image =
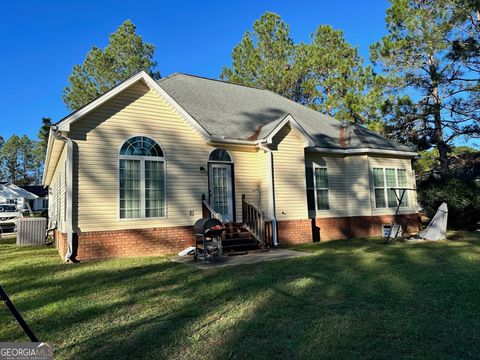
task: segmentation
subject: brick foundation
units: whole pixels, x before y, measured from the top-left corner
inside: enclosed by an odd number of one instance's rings
[[[119,257],[124,257],[162,255],[180,251],[190,246],[194,245],[195,237],[194,231],[192,226],[184,226],[182,227],[150,228],[146,229],[136,229],[109,231],[89,232],[76,234],[74,244],[76,243],[76,259],[81,260],[86,260]]]
[[[380,216],[342,217],[321,218],[302,220],[296,220],[278,221],[278,233],[279,243],[288,245],[306,243],[314,241],[321,241],[339,239],[344,239],[358,237],[368,237],[381,236],[381,225],[386,224],[391,224],[393,220],[393,215],[384,215]],[[404,234],[409,234],[417,232],[420,228],[421,223],[419,214],[398,215],[398,221],[402,226]]]
[[[57,230],[56,229],[54,234],[55,242],[55,246],[58,252],[62,259],[64,258],[67,251],[67,234],[61,232]]]
[[[87,260],[118,257],[161,255],[177,252],[193,245],[195,240],[195,234],[192,226],[185,226],[181,227],[175,227],[89,232],[74,234],[73,242],[77,260]],[[308,243],[314,241],[320,241],[358,237],[366,237],[381,236],[381,224],[391,224],[393,216],[385,215],[386,216],[358,217],[339,217],[277,221],[279,245],[286,245]],[[399,215],[399,221],[402,225],[404,233],[412,233],[418,231],[420,224],[420,218],[418,214]],[[57,250],[62,258],[65,256],[67,248],[67,235],[56,230],[55,234]],[[267,233],[271,235],[271,228],[267,225]]]

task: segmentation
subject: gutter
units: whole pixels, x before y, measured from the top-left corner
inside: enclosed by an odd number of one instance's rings
[[[274,247],[279,247],[277,229],[277,224],[275,212],[275,205],[274,182],[274,177],[273,152],[267,147],[261,143],[257,146],[261,149],[267,152],[269,156],[268,175],[269,181],[268,185],[269,189],[269,199],[270,211],[272,226],[272,242]]]
[[[307,151],[314,152],[328,153],[349,155],[350,154],[368,154],[391,155],[395,155],[407,157],[414,157],[418,156],[418,152],[408,151],[393,150],[383,149],[363,148],[353,149],[335,149],[316,147],[308,148]]]
[[[73,222],[72,217],[73,213],[72,200],[73,172],[73,140],[61,134],[57,126],[52,126],[53,134],[56,140],[65,142],[67,146],[67,173],[65,175],[67,179],[67,196],[66,200],[67,222],[67,252],[65,255],[64,260],[68,262],[69,261],[75,262],[73,251]]]
[[[232,139],[226,138],[223,136],[216,135],[212,135],[210,138],[210,142],[213,143],[233,144],[244,145],[250,145],[255,146],[265,142],[265,140],[263,139],[251,141],[252,140]]]

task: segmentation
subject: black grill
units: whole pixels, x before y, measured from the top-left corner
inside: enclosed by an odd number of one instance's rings
[[[224,229],[222,224],[219,220],[212,218],[200,218],[194,225],[195,234],[211,238],[222,236],[221,235]],[[218,227],[215,230],[214,227]]]
[[[223,225],[219,220],[212,218],[200,218],[194,225],[194,230],[196,234],[195,251],[194,259],[201,258],[206,263],[221,260],[223,254],[222,247],[222,236],[224,229]]]

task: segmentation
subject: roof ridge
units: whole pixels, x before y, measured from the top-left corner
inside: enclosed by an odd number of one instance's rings
[[[176,72],[166,77],[159,80],[159,81],[170,78],[174,76],[180,75],[197,78],[205,80],[213,81],[229,85],[239,86],[263,91],[269,91],[271,90],[264,89],[256,86],[250,85],[240,84],[220,79],[209,78],[209,77],[180,72]]]
[[[265,89],[265,91],[267,91],[273,94],[289,101],[290,102],[291,102],[297,106],[307,109],[310,111],[325,117],[341,123],[342,121],[332,116],[321,112],[317,110],[313,109],[307,105],[302,104],[298,102],[287,97],[277,93],[271,90]]]

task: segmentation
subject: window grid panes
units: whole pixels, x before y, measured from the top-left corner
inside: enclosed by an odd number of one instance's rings
[[[373,171],[374,183],[375,201],[377,209],[378,208],[384,208],[386,203],[385,202],[385,196],[384,183],[385,185],[384,176],[384,169],[382,168],[374,168]]]
[[[125,142],[120,151],[119,169],[120,201],[120,218],[127,219],[158,217],[165,217],[166,213],[165,176],[165,163],[163,159],[163,152],[160,146],[153,140],[146,137],[138,136],[130,139]]]
[[[165,205],[164,182],[164,163],[161,161],[153,161],[145,160],[145,217],[165,217]]]
[[[406,169],[380,168],[373,168],[373,179],[375,202],[376,208],[386,208],[384,207],[395,208],[398,204],[398,200],[395,191],[400,197],[401,191],[390,190],[393,187],[406,188],[407,184]],[[406,207],[409,205],[408,198],[408,191],[405,191],[401,207]]]
[[[213,191],[214,199],[213,203],[215,211],[221,214],[228,214],[228,186],[227,182],[228,180],[227,173],[227,169],[224,167],[212,167],[213,174],[212,178],[213,182]]]
[[[143,156],[163,157],[163,152],[160,146],[153,140],[147,137],[140,136],[136,136],[126,141],[123,145],[120,151],[120,155]]]
[[[317,208],[319,210],[329,210],[329,192],[328,177],[327,168],[321,168],[317,167],[315,170],[315,184],[316,188]]]
[[[120,218],[138,218],[141,214],[141,191],[140,160],[134,160],[120,159]]]
[[[216,149],[212,151],[209,157],[209,161],[217,161],[228,162],[232,162],[231,158],[227,150],[221,149]]]

